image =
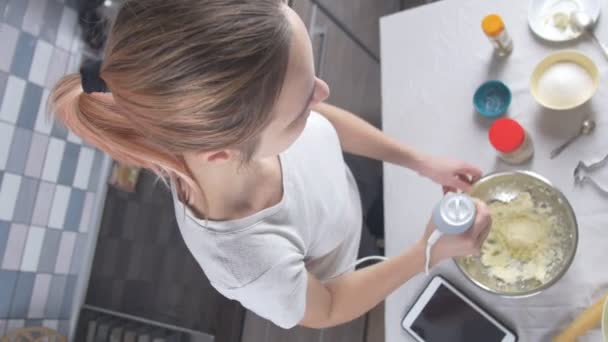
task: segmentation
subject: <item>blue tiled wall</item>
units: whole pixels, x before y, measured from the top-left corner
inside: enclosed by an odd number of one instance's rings
[[[25,326],[42,325],[56,329],[67,335],[76,284],[86,249],[87,235],[103,155],[58,124],[45,120],[45,105],[51,88],[63,74],[77,72],[83,53],[83,45],[79,38],[76,12],[71,1],[59,0],[0,0],[0,323],[0,337],[9,330]]]

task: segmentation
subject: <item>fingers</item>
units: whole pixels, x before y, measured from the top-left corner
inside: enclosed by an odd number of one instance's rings
[[[480,233],[476,241],[476,247],[479,248],[483,245],[484,242],[487,238],[490,232],[491,228],[491,226],[489,225]]]
[[[468,164],[464,164],[464,165],[460,167],[457,171],[459,174],[471,175],[473,181],[477,180],[477,179],[481,178],[482,174],[482,171],[478,168]]]
[[[491,221],[492,221],[489,209],[485,203],[480,200],[475,198],[474,201],[476,205],[477,210],[477,214],[475,220],[473,228],[471,231],[472,237],[475,239],[479,238],[480,235],[491,226]]]
[[[468,192],[470,191],[473,184],[482,177],[482,171],[476,167],[466,164],[465,164],[456,170],[457,176],[455,181],[453,185],[463,191]]]
[[[473,198],[474,203],[475,201],[477,212],[478,212],[478,216],[489,216],[490,213],[489,208],[486,203],[481,200],[477,198]]]
[[[480,174],[472,176],[472,181],[473,185],[475,183],[482,178],[483,174],[484,173],[480,173]]]
[[[471,245],[470,250],[470,255],[473,256],[480,256],[481,254],[482,246],[485,241],[487,238],[490,232],[491,226],[489,225],[484,227],[482,231],[475,237],[471,234],[470,241]]]
[[[453,188],[461,190],[465,192],[469,192],[471,190],[472,186],[472,185],[480,176],[476,175],[462,174],[457,174],[454,178],[450,185],[448,183],[447,187]]]
[[[454,187],[461,190],[465,192],[469,192],[470,191],[472,186],[468,181],[464,181],[460,179],[456,179],[455,177],[453,184]]]
[[[457,192],[457,189],[453,187],[449,186],[442,186],[442,190],[444,195],[445,195],[450,192],[455,193]]]

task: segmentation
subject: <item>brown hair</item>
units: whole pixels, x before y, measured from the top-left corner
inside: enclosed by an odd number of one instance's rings
[[[200,191],[182,156],[186,152],[208,151],[225,148],[236,148],[243,152],[244,159],[248,160],[255,149],[260,131],[267,125],[284,80],[288,62],[291,31],[282,0],[128,0],[120,10],[112,27],[104,53],[100,76],[106,83],[113,96],[83,93],[80,74],[68,75],[61,79],[52,91],[51,104],[57,118],[78,135],[120,161],[149,169],[160,176],[172,179],[180,189],[184,200],[189,202],[193,192]]]

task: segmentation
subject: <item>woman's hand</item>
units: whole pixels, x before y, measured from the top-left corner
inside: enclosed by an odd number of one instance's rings
[[[475,200],[477,211],[476,217],[473,226],[464,233],[456,235],[442,235],[432,248],[431,259],[430,265],[432,266],[444,260],[452,257],[463,256],[479,255],[483,243],[489,234],[491,226],[491,218],[489,210],[485,203],[476,199]],[[435,229],[435,225],[429,221],[424,235],[419,243],[426,246],[426,242]]]
[[[443,187],[444,193],[449,192],[454,192],[458,189],[466,192],[470,190],[472,184],[482,176],[482,171],[478,168],[461,161],[453,160],[445,158],[430,156],[426,156],[420,160],[418,171],[421,175],[430,179]]]

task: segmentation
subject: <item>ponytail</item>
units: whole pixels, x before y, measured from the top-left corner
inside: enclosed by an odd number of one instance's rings
[[[55,117],[75,133],[119,161],[151,170],[163,179],[172,181],[182,202],[191,205],[194,199],[201,199],[203,206],[208,206],[207,200],[184,160],[185,154],[229,148],[239,150],[245,162],[252,157],[260,134],[273,118],[273,109],[282,90],[287,72],[292,38],[292,28],[282,0],[245,1],[241,0],[206,1],[196,0],[126,0],[116,15],[105,45],[101,64],[96,64],[94,71],[104,82],[92,85],[86,81],[86,94],[83,90],[82,77],[78,74],[67,75],[58,82],[49,98]],[[112,94],[100,93],[106,87]]]
[[[80,74],[71,74],[62,78],[53,89],[50,98],[50,109],[57,119],[87,142],[99,148],[116,160],[131,165],[148,169],[155,173],[163,180],[170,179],[177,188],[181,200],[189,205],[194,193],[202,193],[193,178],[183,158],[153,143],[135,128],[122,108],[116,104],[110,94],[94,93],[88,94],[83,91]]]

